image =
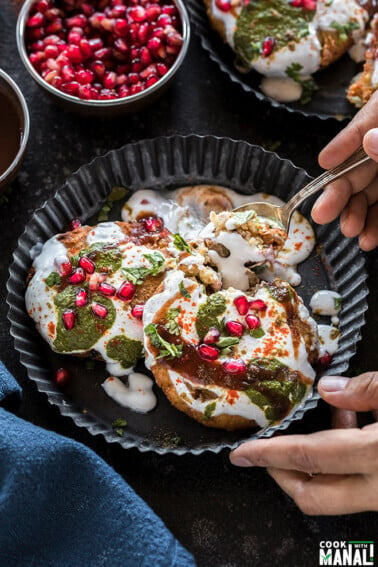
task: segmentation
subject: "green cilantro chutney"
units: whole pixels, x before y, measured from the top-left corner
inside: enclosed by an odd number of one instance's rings
[[[206,303],[200,306],[198,310],[196,324],[196,330],[201,340],[212,326],[221,329],[221,325],[217,318],[223,314],[226,309],[226,298],[220,293],[215,293],[207,299]]]
[[[123,335],[118,335],[109,340],[106,349],[106,353],[108,357],[119,362],[124,369],[129,368],[135,365],[135,364],[142,354],[143,348],[142,342],[137,340],[132,339]]]
[[[242,60],[247,64],[256,59],[262,54],[262,45],[265,38],[269,37],[273,37],[275,41],[273,51],[281,49],[286,46],[291,42],[297,42],[302,38],[309,34],[309,23],[313,19],[315,11],[292,6],[287,0],[251,0],[248,4],[243,7],[237,21],[236,29],[234,35],[235,50]]]
[[[122,254],[117,246],[106,243],[95,243],[80,252],[80,257],[85,256],[89,257],[95,264],[97,272],[102,272],[113,273],[120,269],[122,264]]]
[[[62,292],[58,293],[54,300],[55,306],[57,313],[57,320],[56,337],[53,344],[55,351],[62,352],[87,351],[91,349],[107,329],[111,328],[115,320],[116,312],[111,300],[96,293],[91,294],[91,300],[99,303],[105,306],[108,310],[107,316],[103,319],[99,319],[93,314],[90,304],[79,308],[75,308],[75,299],[78,288],[75,286],[68,286]],[[64,325],[62,318],[63,312],[67,309],[74,309],[76,316],[75,326],[71,330],[67,330]]]

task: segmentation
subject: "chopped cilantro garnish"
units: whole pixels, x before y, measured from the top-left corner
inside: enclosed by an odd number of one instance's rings
[[[334,300],[334,304],[335,308],[337,311],[340,310],[340,309],[342,305],[342,301],[343,301],[342,297],[335,297]]]
[[[265,334],[265,333],[261,327],[258,327],[258,328],[250,330],[249,333],[253,338],[260,338],[264,336]]]
[[[61,284],[61,279],[60,275],[56,272],[51,272],[47,278],[45,280],[46,285],[50,287]]]
[[[107,199],[100,210],[98,214],[98,221],[101,222],[107,221],[109,218],[109,214],[112,209],[114,202],[122,199],[126,196],[127,190],[123,187],[119,186],[115,186],[111,191],[107,198]]]
[[[186,251],[190,253],[191,253],[191,251],[190,247],[183,237],[178,233],[173,234],[173,242],[176,248],[181,251]]]
[[[136,268],[122,268],[122,270],[125,274],[129,281],[131,281],[134,285],[138,285],[143,283],[145,277],[150,275],[155,276],[161,271],[161,269],[165,262],[164,256],[158,252],[154,252],[151,254],[144,254],[143,256],[151,263],[151,267],[144,266]]]
[[[312,78],[301,78],[300,72],[304,67],[299,63],[293,63],[286,68],[285,72],[287,76],[295,81],[302,86],[302,95],[300,101],[303,105],[310,101],[315,90],[319,89],[316,84]]]
[[[179,289],[182,296],[188,299],[192,297],[185,287],[183,282],[182,280],[179,284]]]
[[[107,201],[102,207],[99,212],[98,215],[98,220],[99,222],[103,222],[108,221],[110,212],[112,207],[111,206]]]
[[[354,29],[359,29],[359,25],[357,21],[353,20],[345,24],[341,24],[334,20],[331,24],[331,27],[336,30],[339,34],[339,40],[342,41],[347,41],[349,36]]]
[[[180,313],[180,309],[175,308],[171,308],[167,313],[166,320],[167,318],[167,322],[165,326],[165,327],[171,334],[178,335],[180,334],[180,327],[177,321],[177,319]]]
[[[233,223],[234,222],[235,226],[240,226],[246,223],[250,220],[256,216],[256,213],[252,210],[248,211],[238,212],[233,213],[232,218]]]
[[[216,403],[215,401],[206,405],[204,412],[204,417],[207,419],[209,419],[212,415],[214,412],[216,408]]]
[[[123,428],[128,426],[126,425],[128,425],[126,420],[122,418],[117,418],[119,419],[114,420],[112,424],[112,428]]]
[[[116,428],[118,429],[115,429],[115,432],[118,436],[123,437],[124,435],[124,429],[120,428]]]
[[[144,331],[147,336],[149,336],[151,343],[154,347],[159,349],[159,358],[167,357],[170,358],[180,358],[182,355],[182,345],[178,345],[172,344],[165,340],[158,332],[156,324],[150,324],[145,327]]]
[[[109,195],[107,200],[112,202],[121,200],[126,196],[127,192],[126,188],[125,188],[121,186],[116,186],[114,187],[113,187]]]
[[[240,338],[236,337],[221,337],[216,344],[217,349],[218,348],[222,350],[221,354],[224,355],[228,354],[232,352],[232,347],[240,343]]]

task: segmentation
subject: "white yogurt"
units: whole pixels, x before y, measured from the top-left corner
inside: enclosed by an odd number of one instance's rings
[[[120,379],[111,376],[105,380],[102,386],[107,395],[120,405],[129,408],[134,411],[142,413],[146,413],[155,408],[157,402],[156,397],[152,390],[153,382],[148,376],[140,373],[131,373],[128,378],[128,387]]]
[[[261,91],[267,96],[279,102],[287,103],[297,101],[302,97],[303,89],[301,84],[288,77],[264,77],[261,82],[260,87]]]
[[[310,306],[314,314],[322,315],[327,316],[337,316],[341,308],[342,296],[338,293],[334,291],[330,290],[318,290],[312,297],[310,301]]]
[[[332,355],[337,351],[340,334],[339,330],[335,327],[331,325],[318,325],[319,340],[320,350],[320,355],[326,354],[326,352]]]

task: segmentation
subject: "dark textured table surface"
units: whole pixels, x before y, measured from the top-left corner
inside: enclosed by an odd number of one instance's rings
[[[319,541],[323,540],[374,539],[378,531],[378,514],[370,513],[341,517],[305,517],[277,487],[263,470],[240,470],[230,466],[227,453],[180,457],[146,454],[107,445],[101,437],[93,437],[59,414],[28,380],[10,336],[5,299],[8,269],[17,240],[33,211],[52,195],[68,175],[93,157],[129,142],[161,135],[199,133],[243,139],[270,148],[274,145],[279,155],[288,158],[314,175],[319,171],[316,161],[317,152],[341,127],[339,123],[308,120],[272,110],[230,83],[203,51],[197,37],[193,37],[187,58],[172,88],[150,108],[137,115],[109,120],[83,119],[66,113],[44,97],[25,71],[17,55],[15,43],[15,25],[19,2],[0,0],[0,66],[16,80],[25,94],[31,115],[31,136],[25,161],[8,201],[0,205],[0,357],[23,386],[24,394],[19,415],[41,426],[71,437],[89,446],[111,464],[150,505],[179,539],[194,555],[199,565],[244,566],[318,566]],[[367,321],[358,351],[351,364],[351,372],[360,372],[378,368],[377,330],[378,318],[377,312],[378,254],[372,253],[367,258],[370,291]],[[295,430],[308,432],[329,426],[329,412],[324,404],[310,412]]]

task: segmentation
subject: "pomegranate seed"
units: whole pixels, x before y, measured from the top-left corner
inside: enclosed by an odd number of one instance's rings
[[[31,44],[30,49],[34,51],[34,52],[39,51],[44,51],[46,45],[44,41],[40,40],[37,41]]]
[[[303,0],[293,0],[289,3],[294,7],[302,7],[303,3]]]
[[[128,79],[126,75],[124,74],[122,75],[118,75],[116,82],[117,82],[117,86],[125,85],[128,81]]]
[[[62,20],[59,18],[55,20],[47,26],[46,26],[45,30],[47,34],[55,34],[60,32],[64,29]]]
[[[98,303],[92,303],[91,305],[91,309],[94,315],[101,319],[105,318],[106,317],[108,313],[108,309],[103,305]]]
[[[268,36],[263,40],[262,47],[262,56],[264,57],[268,57],[272,52],[276,43],[274,38],[270,36]]]
[[[227,321],[225,325],[227,330],[230,334],[234,336],[240,337],[242,336],[244,331],[244,327],[240,322],[236,321]]]
[[[56,45],[47,45],[44,51],[46,58],[57,58],[59,54],[59,51]]]
[[[127,53],[129,51],[129,47],[125,41],[125,40],[121,38],[117,38],[114,43],[114,47],[119,51],[123,53]]]
[[[248,312],[249,308],[249,304],[247,298],[243,295],[244,296],[239,296],[234,299],[233,302],[237,310],[240,315],[246,315]]]
[[[157,19],[158,24],[163,27],[164,27],[168,26],[172,24],[172,20],[171,17],[167,14],[162,13]]]
[[[313,11],[316,10],[317,5],[316,0],[303,0],[302,3],[302,5],[305,10],[309,10]]]
[[[111,14],[113,17],[118,18],[126,17],[126,6],[121,5],[117,5],[113,7]]]
[[[114,32],[117,36],[121,36],[121,37],[126,35],[128,30],[128,25],[127,20],[123,19],[116,19],[114,25]]]
[[[52,80],[51,83],[55,88],[60,88],[60,85],[61,87],[63,81],[62,80],[61,76],[57,75],[55,71],[50,72],[55,74],[55,75]]]
[[[67,47],[67,57],[69,58],[72,63],[76,63],[77,64],[82,63],[83,59],[83,57],[79,46],[77,45],[72,44]]]
[[[87,16],[89,16],[93,14],[95,10],[93,6],[88,3],[84,3],[86,4],[81,4],[81,9],[83,13]]]
[[[71,220],[70,225],[70,230],[74,230],[80,228],[81,228],[82,225],[80,220],[79,218],[75,218]]]
[[[260,318],[254,315],[247,315],[245,319],[246,322],[249,329],[255,329],[261,326],[261,323]]]
[[[144,90],[143,84],[141,82],[137,82],[139,83],[133,84],[130,88],[130,95],[138,94],[140,92]]]
[[[203,344],[199,345],[198,350],[200,357],[204,359],[204,360],[211,361],[216,360],[219,356],[220,352],[218,348],[206,344]]]
[[[133,297],[135,295],[136,289],[135,285],[132,282],[128,281],[124,281],[118,289],[117,293],[117,297],[125,301],[130,301]]]
[[[146,87],[151,87],[151,86],[159,81],[159,79],[156,75],[152,75],[148,77],[146,81]]]
[[[73,67],[70,65],[66,65],[62,67],[61,71],[61,75],[64,82],[68,82],[72,81],[75,77],[75,73]]]
[[[108,89],[101,89],[101,90],[98,97],[101,100],[110,100],[116,98],[117,98],[118,94],[113,91]]]
[[[68,370],[64,368],[60,368],[55,372],[54,379],[55,383],[60,386],[62,386],[68,382],[70,378],[70,375]]]
[[[86,290],[82,289],[80,289],[77,293],[75,299],[75,305],[78,307],[82,307],[88,304],[88,294]]]
[[[35,4],[35,7],[38,12],[42,12],[43,13],[50,7],[50,3],[49,0],[41,0]]]
[[[223,367],[224,371],[230,374],[232,374],[245,373],[247,369],[245,362],[242,360],[234,359],[230,359],[232,360],[228,360],[223,363]]]
[[[102,60],[110,58],[112,54],[112,50],[111,49],[107,47],[102,47],[104,48],[99,49],[94,52],[94,57],[95,55],[96,59]]]
[[[62,41],[60,37],[57,35],[51,34],[53,35],[49,35],[44,38],[43,42],[45,46],[50,45],[56,45],[60,43]]]
[[[98,50],[104,47],[104,43],[102,39],[98,37],[96,37],[88,40],[88,42],[92,49],[94,51]]]
[[[70,44],[74,44],[79,45],[82,38],[82,33],[80,33],[76,31],[70,31],[67,38],[69,43]]]
[[[30,61],[34,67],[36,67],[40,66],[41,62],[45,60],[45,56],[44,52],[40,51],[39,52],[33,53],[29,56]]]
[[[161,40],[165,37],[165,33],[163,29],[164,28],[158,27],[156,28],[155,28],[152,34],[153,39],[154,38],[157,38]]]
[[[163,12],[161,13],[167,14],[171,16],[177,15],[177,10],[175,6],[173,5],[163,5],[161,11]]]
[[[138,6],[131,7],[128,13],[131,19],[137,22],[143,22],[146,18],[146,10],[141,6],[136,5]]]
[[[76,285],[79,284],[83,283],[86,279],[86,275],[84,271],[81,267],[78,267],[72,274],[68,279],[69,283]]]
[[[82,256],[79,260],[78,263],[81,268],[87,273],[92,275],[95,271],[95,265],[93,261],[91,260],[86,256]]]
[[[64,255],[60,256],[57,256],[54,260],[54,265],[58,271],[61,276],[67,276],[71,274],[73,269],[72,264],[68,257]]]
[[[151,62],[152,60],[150,52],[147,48],[148,47],[142,47],[140,50],[140,59],[141,63],[145,66],[148,66]]]
[[[93,82],[95,76],[94,73],[88,70],[80,70],[75,74],[75,78],[80,84],[84,85]]]
[[[218,341],[220,337],[220,331],[215,327],[211,327],[208,331],[203,339],[203,342],[208,345],[212,345],[218,342]]]
[[[125,85],[121,85],[118,89],[119,98],[120,97],[126,97],[130,95],[130,88]]]
[[[160,77],[164,75],[168,72],[168,67],[163,63],[157,63],[156,65],[157,71]]]
[[[142,71],[139,74],[142,79],[145,79],[152,75],[156,75],[157,71],[157,68],[155,64],[151,64]]]
[[[263,300],[257,299],[258,300],[254,300],[250,301],[249,306],[249,308],[258,311],[264,311],[267,309],[267,305]]]
[[[67,330],[71,330],[74,328],[75,324],[75,318],[76,320],[75,312],[71,309],[67,309],[62,313],[62,318],[64,325]]]
[[[97,288],[100,279],[99,274],[95,273],[91,275],[89,279],[89,290],[92,291],[92,292],[97,290]]]
[[[141,319],[142,319],[143,315],[144,308],[144,304],[136,304],[131,310],[131,314],[134,318]]]
[[[108,72],[104,75],[104,79],[103,81],[104,87],[108,89],[112,89],[116,86],[117,82],[117,76],[115,72]]]
[[[329,353],[326,351],[324,354],[319,357],[318,361],[324,368],[328,367],[331,363],[333,359],[333,356]]]
[[[135,84],[139,82],[139,75],[136,73],[129,73],[128,78],[128,79],[131,84]]]
[[[94,73],[99,77],[101,78],[104,76],[106,69],[106,68],[103,62],[101,61],[95,61],[91,64],[91,68]]]
[[[169,45],[176,46],[181,46],[183,42],[183,38],[182,37],[178,32],[175,31],[169,32],[166,37],[166,41]]]
[[[161,39],[157,37],[152,37],[148,42],[147,44],[147,48],[154,53],[156,53],[161,46],[162,45],[161,40]]]
[[[143,224],[146,231],[149,232],[159,232],[163,230],[164,226],[164,222],[162,218],[155,216],[157,217],[147,217],[142,219]]]
[[[36,12],[33,16],[28,19],[26,23],[26,26],[32,28],[37,28],[45,24],[45,17],[42,13],[38,12]]]
[[[101,23],[105,16],[104,14],[97,12],[96,12],[89,18],[89,22],[92,27],[97,29],[101,27]]]
[[[146,8],[146,18],[151,21],[156,20],[159,15],[161,14],[161,10],[160,6],[156,4],[152,4]]]
[[[103,282],[98,285],[97,290],[101,295],[108,296],[110,297],[116,294],[116,288],[112,285],[106,282]]]
[[[138,73],[143,69],[143,65],[139,59],[135,59],[132,61],[132,65],[131,68],[133,73]]]
[[[143,44],[144,43],[146,42],[150,28],[149,24],[146,22],[147,23],[142,23],[139,28],[137,35],[139,42]]]
[[[79,14],[66,19],[65,22],[67,27],[70,28],[75,27],[79,27],[84,28],[87,22],[87,17],[83,14]]]
[[[57,63],[55,59],[51,59],[51,58],[46,61],[46,65],[47,69],[56,71],[60,71],[60,67],[59,63]]]
[[[84,38],[82,38],[79,43],[79,45],[82,55],[84,59],[89,59],[93,54],[93,49],[88,40]]]

